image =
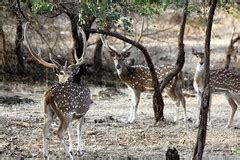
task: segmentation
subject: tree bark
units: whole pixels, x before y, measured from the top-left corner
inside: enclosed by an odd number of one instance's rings
[[[105,30],[91,29],[86,29],[87,32],[92,33],[97,33],[109,35],[124,41],[130,44],[135,46],[136,47],[141,50],[144,55],[149,68],[150,72],[152,76],[152,79],[154,87],[154,95],[153,100],[154,104],[153,105],[155,118],[156,124],[159,120],[163,119],[163,115],[160,115],[160,105],[162,105],[163,104],[162,97],[160,90],[160,85],[158,81],[157,75],[155,71],[154,66],[147,50],[144,46],[137,42],[133,41],[126,37],[121,35],[118,33]]]
[[[209,82],[210,74],[209,75],[210,67],[210,47],[211,35],[213,19],[217,2],[217,0],[212,0],[212,1],[208,17],[208,22],[206,32],[205,47],[205,51],[204,55],[205,57],[204,66],[206,73],[205,71],[205,76],[203,92],[201,96],[200,118],[200,123],[198,131],[197,140],[195,147],[193,156],[193,160],[201,160],[204,150],[206,138],[207,122],[207,117],[209,108],[210,90]]]
[[[2,21],[3,21],[1,18],[0,23],[0,36],[1,38],[0,43],[0,47],[2,54],[1,52],[2,63],[3,67],[2,65],[3,68],[1,69],[6,70],[4,69],[6,66],[6,59],[5,61],[6,55],[6,46],[5,35],[3,30],[3,26],[2,23],[3,25]]]
[[[24,74],[25,66],[24,67],[23,53],[21,49],[21,47],[23,40],[23,35],[22,22],[16,7],[17,6],[13,5],[9,8],[11,11],[11,12],[16,19],[17,21],[16,36],[15,41],[15,45],[13,51],[11,48],[4,51],[6,53],[3,55],[4,63],[3,70],[7,73],[12,74],[16,74],[21,76]],[[15,59],[16,56],[16,61]]]
[[[18,75],[22,76],[24,74],[25,66],[24,67],[23,53],[21,49],[21,47],[23,40],[23,31],[21,18],[16,14],[18,13],[15,13],[17,18],[17,24],[16,33],[15,46],[14,53],[16,54],[18,62],[17,73]]]
[[[101,70],[102,66],[102,47],[103,45],[101,39],[99,38],[96,45],[94,52],[93,63],[93,68],[95,73],[97,73]]]

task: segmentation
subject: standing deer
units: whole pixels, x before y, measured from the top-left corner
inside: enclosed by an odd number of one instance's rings
[[[224,93],[226,98],[227,99],[229,104],[232,108],[232,112],[227,124],[224,128],[228,128],[231,126],[234,116],[235,113],[237,109],[237,103],[240,104],[240,75],[237,73],[229,69],[213,69],[215,70],[210,70],[210,79],[209,83],[210,87],[210,98],[213,93]],[[201,99],[201,95],[203,91],[204,79],[204,72],[205,74],[204,66],[204,62],[205,56],[204,58],[204,53],[200,52],[196,52],[193,48],[192,50],[192,54],[196,56],[198,60],[193,82],[194,88],[197,93],[198,104],[200,107]],[[210,114],[210,110],[211,106],[209,106],[209,117],[210,123],[211,125]],[[199,117],[196,122],[196,125],[199,125]],[[210,100],[211,102],[211,97]]]
[[[82,57],[78,59],[76,53],[74,55],[76,62],[77,63],[69,66],[65,63],[63,67],[56,61],[52,58],[51,54],[49,55],[52,63],[47,62],[43,60],[40,53],[37,54],[32,48],[29,41],[27,34],[28,22],[24,29],[24,37],[27,43],[27,46],[32,56],[39,62],[45,66],[51,68],[56,68],[60,71],[57,75],[59,79],[59,83],[56,84],[46,91],[43,95],[44,122],[43,133],[43,153],[45,158],[49,157],[48,156],[48,144],[47,139],[49,131],[50,126],[55,116],[57,116],[60,121],[60,126],[59,126],[57,134],[68,158],[73,159],[72,125],[72,120],[78,120],[77,131],[77,136],[78,142],[77,151],[79,155],[82,155],[81,141],[82,127],[84,116],[92,103],[90,92],[90,90],[84,86],[74,82],[78,82],[79,76],[79,67],[84,61],[84,57],[86,53],[86,37],[84,32],[80,26],[78,31],[81,33],[83,40],[83,52]],[[68,130],[69,140],[69,146],[68,148],[64,140],[64,135],[67,129]]]
[[[132,45],[126,47],[121,51],[119,51],[115,48],[109,44],[107,40],[104,40],[104,38],[101,34],[101,39],[105,47],[113,58],[115,67],[118,75],[122,82],[126,84],[132,93],[131,104],[131,110],[128,118],[128,122],[133,123],[136,118],[136,115],[140,98],[141,93],[145,91],[153,91],[154,89],[152,81],[152,77],[148,67],[143,65],[131,65],[127,64],[126,59],[130,54],[129,50],[132,48]],[[165,89],[166,92],[171,99],[176,102],[176,112],[174,120],[176,122],[178,119],[178,109],[181,101],[184,111],[184,121],[188,120],[187,119],[186,113],[185,100],[184,96],[182,92],[183,82],[182,72],[175,76],[170,82]],[[175,65],[164,65],[160,66],[155,66],[155,69],[160,82],[170,71],[174,69]],[[143,22],[139,36],[136,40],[138,42],[141,38],[143,27]]]

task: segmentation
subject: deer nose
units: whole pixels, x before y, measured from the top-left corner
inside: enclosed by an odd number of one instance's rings
[[[200,62],[200,65],[204,64],[202,63],[204,62]]]
[[[120,69],[120,65],[118,65],[120,64],[116,65],[116,69]]]

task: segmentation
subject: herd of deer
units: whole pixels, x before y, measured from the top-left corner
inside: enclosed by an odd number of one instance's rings
[[[43,96],[44,108],[43,146],[43,153],[45,158],[48,158],[47,139],[49,128],[54,118],[57,116],[60,121],[60,123],[57,134],[69,159],[73,159],[72,125],[72,120],[78,120],[77,138],[78,140],[77,153],[82,156],[81,143],[81,132],[84,116],[92,103],[90,91],[89,89],[80,83],[81,70],[80,67],[84,62],[86,53],[86,49],[87,43],[85,34],[81,27],[78,28],[78,34],[81,34],[83,42],[83,51],[81,59],[74,53],[76,64],[70,65],[68,67],[67,63],[63,66],[53,59],[51,54],[48,55],[52,63],[47,62],[43,60],[40,53],[36,53],[30,44],[27,34],[28,22],[24,29],[24,37],[30,53],[38,62],[47,67],[57,69],[58,73],[55,74],[58,76],[59,82],[46,91]],[[128,122],[132,123],[135,121],[139,102],[141,93],[149,90],[153,90],[152,78],[148,67],[143,65],[131,65],[126,62],[126,58],[130,55],[130,50],[132,46],[125,48],[121,51],[119,51],[108,43],[108,41],[101,35],[101,40],[113,59],[117,73],[122,82],[126,84],[132,93],[131,106],[131,110],[129,115]],[[210,87],[211,93],[224,93],[229,104],[232,108],[232,112],[230,117],[226,126],[227,128],[231,126],[237,108],[237,104],[240,104],[240,74],[237,73],[229,69],[215,69],[210,71]],[[183,87],[183,73],[181,72],[176,76],[174,77],[165,89],[165,91],[168,95],[176,104],[176,111],[174,121],[178,121],[178,109],[181,102],[184,110],[184,121],[187,122],[186,107],[186,102],[182,91]],[[197,93],[198,104],[200,104],[201,96],[203,91],[204,73],[204,54],[193,50],[193,54],[197,57],[198,61],[194,78],[194,88]],[[162,65],[160,66],[154,66],[159,80],[160,81],[176,66],[172,65]],[[69,141],[69,148],[64,140],[64,134],[68,129]],[[138,38],[136,41],[139,41],[142,34],[142,28]],[[199,121],[199,117],[196,123],[198,125]]]

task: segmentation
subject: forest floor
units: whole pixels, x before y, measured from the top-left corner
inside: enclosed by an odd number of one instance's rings
[[[192,155],[196,139],[198,129],[194,124],[196,120],[197,109],[196,98],[192,92],[185,91],[187,107],[188,122],[184,124],[183,117],[183,110],[181,106],[180,110],[179,121],[174,124],[173,119],[175,112],[174,102],[164,94],[165,106],[165,121],[154,127],[154,119],[152,105],[152,93],[149,92],[142,94],[136,122],[132,124],[127,123],[128,114],[130,110],[130,94],[127,89],[115,89],[95,87],[90,87],[92,94],[92,98],[94,102],[86,116],[83,132],[83,140],[82,142],[85,153],[82,158],[89,159],[163,159],[166,151],[168,147],[175,147],[178,151],[182,159],[189,159]],[[22,85],[17,85],[11,89],[4,85],[1,85],[0,100],[0,155],[6,159],[12,157],[37,158],[42,159],[42,132],[43,120],[41,99],[43,87],[41,86],[32,88]],[[226,129],[224,128],[230,115],[231,109],[222,95],[214,95],[213,100],[211,114],[213,125],[208,127],[205,151],[204,157],[212,159],[240,159],[240,112],[236,112],[232,128]],[[60,158],[65,156],[62,148],[56,134],[59,123],[55,120],[50,130],[49,141],[49,149],[50,157]],[[74,139],[76,143],[76,123],[74,123]]]

